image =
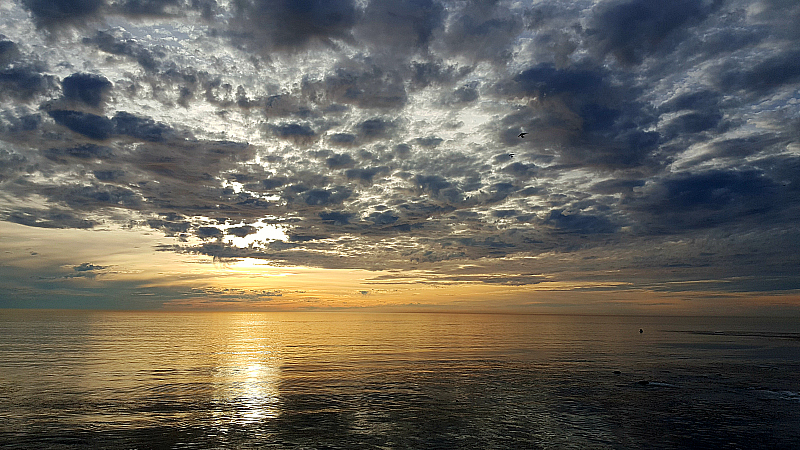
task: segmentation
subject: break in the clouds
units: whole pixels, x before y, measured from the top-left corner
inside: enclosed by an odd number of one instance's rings
[[[424,270],[430,279],[518,285],[592,279],[648,289],[703,277],[730,291],[783,291],[800,289],[800,279],[789,269],[799,263],[800,175],[800,4],[782,1],[508,1],[60,0],[15,0],[0,5],[0,219],[32,227],[97,229],[112,226],[156,230],[176,239],[161,250],[229,258],[255,258],[279,265],[376,270]],[[97,273],[102,267],[75,261],[76,274]],[[597,259],[610,269],[599,275]]]

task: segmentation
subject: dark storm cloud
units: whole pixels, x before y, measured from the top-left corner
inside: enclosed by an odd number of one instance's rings
[[[47,113],[54,119],[56,123],[65,127],[77,133],[96,140],[104,140],[110,137],[114,132],[114,126],[112,121],[106,117],[94,114],[70,110],[52,110]]]
[[[355,143],[356,139],[355,135],[347,133],[336,133],[329,136],[328,140],[331,144],[343,146],[349,146]]]
[[[44,94],[55,86],[54,78],[46,73],[46,66],[31,55],[23,54],[16,43],[6,39],[0,33],[0,99],[12,99],[25,101],[30,99],[37,94]]]
[[[697,157],[696,161],[706,160],[713,158],[734,158],[737,160],[766,151],[771,151],[780,152],[781,148],[787,144],[786,137],[771,134],[749,136],[744,138],[735,138],[720,140],[712,143],[708,145],[708,151],[704,154]]]
[[[562,70],[548,64],[543,64],[525,70],[513,78],[512,93],[523,93],[529,95],[559,95],[568,94],[574,101],[584,103],[588,100],[598,96],[609,89],[604,82],[603,73],[596,69]]]
[[[529,179],[535,176],[537,172],[535,164],[527,164],[519,162],[515,162],[503,167],[502,172],[510,174],[518,178],[525,179]],[[508,159],[510,160],[510,156]]]
[[[623,64],[638,64],[645,58],[657,52],[668,52],[681,41],[680,33],[687,28],[704,20],[720,2],[709,5],[699,0],[679,0],[667,2],[655,2],[647,0],[636,0],[632,1],[613,1],[600,3],[595,9],[587,27],[586,34],[601,55],[611,54]]]
[[[64,95],[66,99],[79,101],[93,107],[99,107],[104,97],[112,87],[112,83],[104,77],[99,75],[83,73],[76,73],[67,77],[62,80],[62,87]]]
[[[28,226],[43,228],[65,228],[88,229],[95,227],[98,223],[95,221],[76,214],[69,210],[59,209],[55,208],[46,210],[27,208],[22,207],[7,213],[4,211],[0,213],[4,219],[10,222]]]
[[[272,178],[265,179],[261,181],[262,186],[266,189],[273,189],[284,186],[289,183],[289,179],[285,177],[270,177]]]
[[[368,3],[357,28],[357,36],[367,45],[375,47],[381,51],[391,51],[395,57],[398,51],[403,52],[412,51],[419,48],[425,48],[430,42],[435,32],[442,27],[446,14],[444,6],[436,0],[398,0],[394,1],[376,0]]]
[[[423,192],[428,193],[435,197],[442,191],[452,187],[452,183],[447,180],[443,177],[436,175],[416,175],[413,180],[416,186]]]
[[[547,221],[556,226],[559,230],[568,232],[588,234],[609,233],[613,233],[618,228],[607,219],[600,216],[588,215],[576,213],[572,214],[564,214],[563,210],[552,210]]]
[[[389,168],[385,166],[381,166],[379,167],[357,168],[346,170],[345,174],[348,180],[355,180],[359,182],[368,183],[372,183],[375,176],[379,174],[389,174]]]
[[[96,170],[92,172],[96,179],[102,181],[114,181],[122,179],[126,174],[126,172],[122,170]]]
[[[264,103],[264,109],[266,117],[289,117],[294,116],[300,118],[308,118],[317,114],[311,110],[309,105],[305,104],[300,98],[292,95],[274,95],[268,97]],[[248,105],[261,103],[254,100],[248,102]],[[245,107],[240,100],[239,106]]]
[[[756,170],[715,170],[713,171],[681,174],[665,178],[654,185],[645,188],[646,196],[632,204],[636,209],[646,212],[657,219],[649,225],[655,230],[679,233],[687,229],[706,228],[734,223],[746,223],[762,221],[776,218],[775,214],[788,206],[781,201],[783,188],[761,172]]]
[[[359,11],[351,0],[245,0],[235,3],[237,17],[233,31],[251,47],[268,52],[273,49],[296,51],[316,43],[330,46],[337,40],[350,40],[351,31],[359,16]]]
[[[146,224],[151,228],[163,231],[166,235],[171,236],[180,233],[184,233],[188,232],[191,226],[190,222],[185,222],[156,219],[149,219]]]
[[[357,129],[361,138],[367,141],[369,141],[388,137],[395,127],[395,125],[390,121],[379,118],[373,118],[364,121],[357,125]]]
[[[718,84],[720,88],[726,92],[734,92],[742,90],[753,92],[760,95],[764,95],[783,86],[800,83],[800,50],[793,49],[781,52],[762,61],[750,67],[744,68],[728,63],[724,63]]]
[[[233,235],[239,237],[245,237],[256,232],[257,228],[250,226],[241,226],[237,227],[233,227],[226,230],[226,234]]]
[[[347,188],[342,187],[338,187],[333,189],[313,189],[303,193],[302,198],[305,203],[310,206],[325,206],[339,204],[351,196],[352,192]]]
[[[367,109],[394,109],[402,107],[407,103],[408,99],[403,73],[394,68],[385,69],[368,61],[346,61],[342,66],[326,74],[322,80],[305,79],[302,88],[304,95],[309,98],[313,98],[323,106],[334,104],[351,105]]]
[[[42,118],[40,114],[25,114],[17,115],[7,110],[2,116],[2,120],[0,123],[0,131],[7,131],[13,134],[19,133],[20,134],[36,130],[42,124]]]
[[[68,24],[79,24],[88,19],[91,19],[97,16],[105,5],[104,0],[21,0],[23,5],[33,14],[35,22],[41,27],[53,27]]]
[[[644,180],[634,179],[636,180],[608,180],[596,183],[592,187],[592,191],[597,193],[609,195],[621,193],[632,194],[635,188],[639,188],[646,184]]]
[[[346,154],[334,154],[326,159],[326,164],[328,168],[332,169],[336,169],[349,168],[355,166],[355,160],[350,155],[345,153]]]
[[[116,135],[127,136],[143,141],[156,142],[164,142],[172,132],[171,128],[165,124],[156,122],[151,119],[139,117],[126,112],[119,112],[111,119],[104,116],[73,110],[52,110],[47,113],[59,124],[77,133],[95,140],[104,140]]]
[[[113,124],[115,133],[150,142],[163,142],[173,134],[171,127],[163,123],[158,123],[151,119],[140,117],[127,112],[121,111],[116,113],[111,120]]]
[[[289,140],[296,143],[308,144],[314,141],[317,137],[316,133],[309,125],[294,123],[288,123],[290,124],[273,125],[271,127],[274,134],[282,139]]]
[[[322,221],[330,223],[334,225],[344,225],[348,224],[353,215],[352,213],[337,211],[330,211],[328,212],[320,212],[319,217]]]
[[[439,146],[444,140],[438,137],[434,136],[428,136],[426,137],[418,138],[414,140],[414,143],[423,147],[430,148],[434,148]]]
[[[10,63],[18,59],[20,55],[19,47],[12,41],[4,39],[2,35],[0,35],[0,66],[5,66]]]
[[[0,182],[15,178],[19,175],[20,172],[25,172],[30,163],[26,157],[22,155],[9,152],[3,149],[0,149]]]
[[[498,84],[498,92],[507,96],[530,98],[532,102],[517,112],[503,118],[499,132],[501,141],[507,145],[559,146],[559,160],[565,164],[611,169],[628,168],[653,164],[651,155],[656,149],[660,139],[659,132],[647,130],[658,119],[652,109],[635,99],[639,89],[629,86],[620,86],[610,81],[611,76],[606,68],[584,66],[568,69],[558,69],[549,64],[542,64],[526,69],[507,81]],[[524,141],[516,135],[523,130],[531,135]]]
[[[687,134],[698,133],[716,128],[721,122],[724,116],[720,113],[698,113],[694,112],[681,115],[671,120],[662,130],[666,138],[684,136]]]
[[[206,226],[203,227],[199,227],[197,231],[197,235],[201,238],[205,239],[223,237],[223,231],[216,227]]]
[[[473,61],[503,62],[511,58],[514,41],[523,28],[523,20],[501,2],[495,1],[470,1],[461,3],[462,7],[454,11],[442,40],[449,52],[468,58]]]
[[[412,61],[409,68],[411,84],[415,89],[420,89],[432,86],[446,86],[458,81],[472,72],[475,68],[468,66],[446,65],[440,61]],[[463,95],[468,98],[471,94],[470,87],[476,87],[476,84],[470,83],[469,87],[465,86],[465,90],[457,92],[456,99]]]
[[[717,110],[722,99],[722,95],[718,92],[709,90],[700,90],[700,91],[685,93],[676,96],[659,106],[659,113],[666,113],[687,110],[697,110],[702,111],[713,110]]]
[[[383,212],[375,212],[371,214],[368,218],[372,222],[377,225],[387,225],[395,223],[400,217],[390,211],[385,211]]]
[[[136,16],[156,16],[169,15],[169,10],[183,6],[181,0],[124,0],[113,3],[113,6],[117,8],[121,13]]]
[[[68,148],[55,148],[47,149],[44,153],[45,157],[54,161],[62,163],[67,163],[70,161],[66,158],[88,159],[90,158],[101,159],[105,159],[113,156],[113,151],[110,147],[93,144],[90,143]]]
[[[63,186],[56,188],[44,189],[43,192],[51,201],[67,205],[74,209],[91,211],[95,209],[110,206],[118,206],[131,208],[135,208],[141,203],[142,199],[138,194],[131,190],[126,188],[108,185],[95,185],[91,186]]]

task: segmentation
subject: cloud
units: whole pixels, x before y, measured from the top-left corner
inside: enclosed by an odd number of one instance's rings
[[[686,263],[715,279],[730,275],[756,242],[762,242],[752,263],[778,270],[768,262],[793,250],[790,237],[779,243],[769,237],[789,231],[800,217],[798,169],[798,55],[800,7],[783,2],[703,1],[505,2],[409,0],[390,2],[248,0],[233,2],[166,0],[117,0],[69,3],[26,1],[5,7],[0,47],[0,219],[39,228],[143,227],[174,239],[162,249],[228,258],[260,258],[279,264],[335,268],[415,270],[421,267],[454,282],[523,285],[541,281],[537,269],[503,266],[512,276],[504,280],[490,265],[547,261],[540,270],[560,280],[603,278],[591,270],[598,260],[636,268],[649,252],[675,244],[675,253],[658,253],[651,270],[679,270]],[[735,237],[712,257],[699,256],[678,241],[714,239],[715,234]],[[269,225],[281,228],[286,236],[237,247],[234,242],[252,238]],[[457,267],[480,266],[467,278]]]
[[[28,226],[43,228],[65,228],[88,229],[94,228],[99,223],[94,220],[87,218],[78,212],[75,214],[69,210],[52,208],[47,210],[20,207],[13,211],[2,213],[3,219],[10,222]]]
[[[21,0],[23,5],[31,12],[37,25],[41,27],[56,27],[64,25],[68,25],[79,24],[88,19],[92,19],[98,16],[105,5],[104,0]]]
[[[609,169],[630,168],[638,166],[648,166],[654,163],[651,157],[660,141],[659,132],[648,129],[657,120],[652,111],[636,99],[636,88],[616,86],[609,81],[606,69],[592,66],[570,69],[558,69],[549,64],[542,64],[524,70],[509,80],[497,84],[498,94],[529,99],[525,107],[503,118],[498,131],[501,142],[508,146],[533,145],[540,147],[559,147],[558,158],[565,164],[576,164]],[[517,136],[520,130],[529,133],[524,141]]]
[[[99,107],[104,97],[111,89],[113,85],[103,76],[92,74],[76,73],[67,77],[62,80],[62,87],[65,99],[67,99],[79,101],[93,107]]]
[[[3,39],[5,37],[0,34],[0,99],[12,99],[18,101],[31,101],[35,96],[45,94],[55,89],[56,84],[55,77],[47,73],[47,69],[44,64],[33,55],[25,54],[14,41]]]
[[[110,119],[104,116],[73,110],[49,110],[48,115],[54,119],[56,123],[93,140],[104,140],[119,135],[128,136],[139,140],[153,142],[163,142],[172,132],[170,127],[162,123],[157,123],[151,119],[142,118],[123,111],[116,113],[114,117]]]
[[[516,13],[510,10],[502,2],[492,2],[470,1],[461,4],[462,8],[456,8],[451,14],[447,28],[442,39],[442,43],[448,51],[467,58],[472,62],[487,61],[497,63],[505,62],[512,57],[512,47],[516,39],[523,29],[523,22]]]
[[[117,30],[98,30],[94,37],[84,37],[82,41],[85,44],[92,44],[102,51],[110,54],[127,56],[134,59],[143,68],[148,71],[152,72],[157,70],[161,64],[159,59],[165,56],[162,50],[156,49],[151,50],[145,47],[134,39],[121,36]]]
[[[356,35],[360,41],[379,52],[390,52],[395,57],[399,54],[427,48],[435,33],[442,28],[447,14],[444,6],[439,2],[431,0],[399,0],[397,1],[372,1],[367,4],[355,30]]]
[[[184,7],[183,2],[179,0],[124,0],[115,2],[114,6],[123,14],[137,16],[170,16],[170,10],[176,10],[180,7]]]
[[[608,219],[599,216],[579,214],[579,213],[565,215],[563,210],[552,210],[550,214],[547,222],[551,223],[556,226],[559,230],[576,233],[592,234],[605,233],[613,233],[618,227],[614,226]]]
[[[404,106],[408,100],[408,94],[403,77],[403,73],[393,68],[386,70],[368,61],[349,60],[344,62],[341,66],[328,73],[320,80],[306,78],[303,82],[302,90],[306,97],[315,99],[321,106],[330,106],[336,104],[352,105],[360,108],[384,110],[392,109]]]
[[[368,141],[382,138],[389,137],[390,133],[395,126],[391,121],[388,121],[381,118],[371,118],[358,124],[357,128],[359,132],[359,136],[363,139]]]
[[[727,62],[719,77],[718,85],[724,92],[733,92],[741,90],[752,92],[759,95],[765,95],[785,85],[797,84],[800,80],[800,51],[792,49],[780,52],[761,61],[743,70],[739,67],[731,66]]]
[[[249,0],[235,3],[236,12],[235,27],[231,30],[237,38],[253,49],[267,53],[272,50],[283,51],[296,51],[315,45],[332,46],[337,41],[351,39],[351,30],[356,23],[360,12],[351,0],[332,0],[328,1],[312,0],[295,1],[287,0]]]
[[[96,265],[89,263],[83,263],[81,264],[72,268],[77,272],[82,272],[100,270],[106,269],[108,267],[97,265]]]
[[[329,212],[320,212],[319,215],[320,219],[325,222],[329,222],[335,225],[343,225],[348,224],[350,220],[354,215],[351,213],[335,211],[331,211]]]
[[[389,173],[389,168],[385,166],[381,166],[377,167],[373,167],[353,169],[349,169],[344,172],[348,180],[355,180],[359,182],[366,183],[372,183],[375,176],[379,174],[384,174],[384,175]]]
[[[679,233],[689,229],[707,228],[734,223],[746,223],[752,220],[759,221],[772,216],[786,206],[780,201],[782,188],[758,170],[713,170],[699,173],[685,173],[668,177],[644,189],[647,195],[633,204],[637,210],[643,211],[657,218],[649,225],[657,232]]]
[[[101,159],[107,159],[114,156],[112,148],[89,143],[80,145],[75,147],[65,148],[53,148],[47,149],[44,153],[45,157],[54,161],[61,163],[69,163],[69,158],[86,159],[94,158]]]
[[[693,0],[683,0],[664,3],[641,0],[632,1],[616,1],[600,3],[595,9],[587,27],[586,35],[594,44],[597,51],[602,55],[611,54],[620,62],[626,64],[640,64],[644,58],[659,52],[669,52],[681,39],[680,33],[690,26],[695,25],[705,19],[717,4],[707,5],[702,2]]]
[[[123,111],[116,113],[111,120],[116,134],[123,135],[149,142],[163,142],[169,138],[173,131],[169,126],[163,123],[158,123],[151,119],[138,117],[133,114]]]
[[[114,132],[114,123],[106,117],[94,114],[71,110],[50,110],[47,114],[55,120],[57,124],[61,125],[79,134],[95,140],[104,140],[110,137]]]
[[[334,133],[328,137],[328,140],[331,144],[341,146],[350,146],[355,143],[357,136],[353,134],[347,133]]]

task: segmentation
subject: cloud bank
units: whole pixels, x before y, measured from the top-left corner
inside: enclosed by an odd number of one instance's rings
[[[208,1],[16,0],[0,6],[0,219],[33,227],[95,229],[109,224],[158,230],[176,239],[161,250],[203,254],[219,258],[257,258],[279,265],[378,270],[423,270],[445,281],[481,280],[491,284],[534,285],[549,277],[567,280],[608,279],[648,289],[702,276],[731,291],[796,291],[800,281],[787,267],[797,267],[800,242],[800,94],[800,5],[777,1],[491,1]],[[74,262],[78,274],[100,269]],[[482,276],[465,275],[463,267],[479,267]],[[598,275],[598,264],[610,269]]]

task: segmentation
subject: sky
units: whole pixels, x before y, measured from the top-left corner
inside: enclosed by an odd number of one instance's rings
[[[343,309],[690,314],[800,314],[800,3],[793,0],[656,1],[282,0],[11,0],[0,2],[0,308],[194,309]]]

